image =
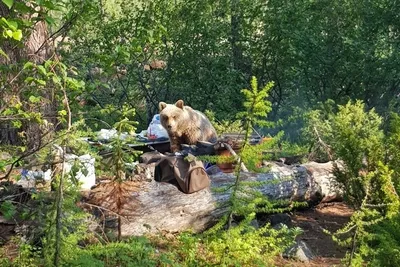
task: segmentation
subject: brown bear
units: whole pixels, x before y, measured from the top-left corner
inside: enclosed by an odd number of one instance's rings
[[[181,144],[195,145],[199,141],[205,141],[213,143],[217,142],[217,134],[214,128],[206,116],[202,112],[195,110],[188,106],[184,106],[183,100],[179,100],[174,104],[168,104],[164,102],[159,102],[160,118],[162,126],[167,130],[170,141],[171,152],[176,152],[181,150]]]

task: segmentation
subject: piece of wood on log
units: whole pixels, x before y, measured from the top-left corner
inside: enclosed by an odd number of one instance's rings
[[[224,147],[234,156],[237,161],[240,161],[240,158],[232,148],[229,144],[225,143],[222,143],[223,147]],[[244,163],[242,161],[241,164],[241,170],[245,172],[248,172],[248,170]]]
[[[226,211],[221,204],[229,198],[229,192],[221,193],[214,192],[213,188],[220,188],[234,183],[234,174],[219,173],[211,176],[211,187],[192,194],[185,194],[172,184],[156,182],[152,179],[142,182],[135,198],[138,203],[136,210],[122,221],[122,236],[138,236],[148,233],[155,233],[160,231],[179,232],[191,229],[195,232],[200,232],[216,222]],[[329,195],[333,201],[338,195],[330,174],[332,163],[319,164],[315,163],[309,163],[305,165],[289,166],[280,166],[271,162],[271,170],[267,173],[257,173],[241,172],[241,179],[245,181],[272,181],[261,186],[257,189],[272,200],[284,200],[317,202]],[[153,172],[154,163],[147,167]]]

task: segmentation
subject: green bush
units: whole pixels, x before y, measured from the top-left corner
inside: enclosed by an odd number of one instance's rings
[[[349,266],[364,266],[367,262],[371,262],[371,266],[398,266],[399,236],[393,233],[399,230],[399,221],[400,201],[396,187],[398,183],[399,171],[398,164],[400,160],[397,148],[399,143],[400,123],[398,115],[392,114],[389,128],[386,137],[382,128],[382,118],[373,110],[366,111],[364,104],[359,100],[354,103],[350,102],[343,106],[338,106],[337,111],[330,109],[326,112],[319,110],[314,111],[309,114],[309,123],[307,131],[317,142],[321,143],[334,162],[334,174],[338,183],[342,188],[345,198],[356,209],[349,223],[332,235],[334,239],[340,244],[351,248],[343,261]]]
[[[328,101],[325,106],[330,107],[324,109],[312,111],[308,115],[308,125],[306,130],[309,140],[313,140],[315,146],[321,145],[331,160],[339,160],[344,163],[342,168],[336,165],[335,174],[337,182],[343,187],[348,202],[359,207],[365,195],[364,184],[364,177],[359,175],[360,171],[371,171],[375,170],[379,161],[383,161],[384,149],[383,143],[384,137],[383,130],[381,129],[382,119],[373,109],[366,113],[364,104],[359,100],[354,103],[350,102],[342,106],[338,106],[336,114],[333,109],[332,103]]]
[[[398,214],[389,219],[386,219],[379,224],[372,228],[372,232],[371,230],[373,240],[370,243],[371,249],[368,250],[371,261],[371,266],[400,266],[400,215]]]

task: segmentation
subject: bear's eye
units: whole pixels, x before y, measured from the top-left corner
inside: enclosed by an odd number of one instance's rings
[[[174,115],[171,117],[174,119],[176,119],[176,116]]]

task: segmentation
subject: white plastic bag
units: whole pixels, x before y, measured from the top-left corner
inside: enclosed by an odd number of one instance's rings
[[[167,132],[161,124],[160,120],[160,116],[161,115],[158,114],[154,115],[152,120],[147,130],[147,138],[152,140],[162,138],[168,138],[168,134]]]
[[[113,138],[116,138],[118,133],[116,129],[101,129],[97,134],[97,138],[100,140],[108,141]],[[128,134],[124,132],[120,134],[120,138],[121,140],[125,140],[128,136]]]

